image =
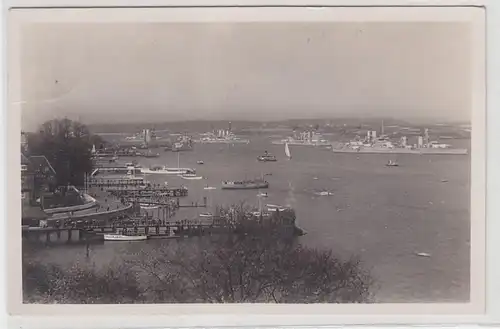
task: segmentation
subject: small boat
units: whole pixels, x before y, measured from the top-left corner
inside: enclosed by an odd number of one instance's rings
[[[256,195],[259,197],[268,197],[268,193],[264,192],[262,192]]]
[[[205,185],[204,190],[214,190],[218,188],[214,187],[206,186]]]
[[[271,212],[278,212],[276,211],[282,212],[286,210],[287,210],[287,208],[281,207],[279,208],[268,208],[268,211]]]
[[[205,213],[201,213],[200,212],[199,217],[206,218],[212,218],[213,216],[213,214],[209,212]]]
[[[443,179],[440,181],[444,183],[447,182],[449,181],[446,179]]]
[[[157,205],[153,205],[146,203],[140,203],[140,205],[141,209],[148,210],[158,209],[160,207]]]
[[[118,233],[104,234],[104,240],[107,241],[143,241],[148,239],[148,235],[136,234],[131,234],[123,232],[123,234]]]
[[[267,210],[270,212],[274,212],[279,211],[281,212],[287,210],[288,208],[281,206],[278,205],[266,204]]]
[[[270,204],[266,204],[266,207],[271,208],[279,208],[282,206]]]
[[[199,180],[204,178],[202,176],[198,176],[195,174],[184,174],[179,176],[182,178],[188,180]]]
[[[127,162],[129,163],[125,163],[125,167],[129,170],[140,169],[141,167],[142,166],[135,162]]]
[[[265,154],[257,157],[257,160],[261,162],[276,162],[277,160],[275,156],[271,155],[266,151],[265,150]]]
[[[224,181],[222,184],[222,189],[253,189],[268,188],[270,184],[266,181],[261,179],[256,179],[254,180],[230,181]]]
[[[389,160],[387,164],[386,165],[386,166],[391,167],[396,167],[400,165],[395,161]]]
[[[430,257],[432,256],[428,253],[420,252],[418,253],[414,253],[418,256],[423,257]]]
[[[333,196],[334,194],[333,192],[327,191],[323,191],[319,192],[315,192],[314,194],[320,196]]]
[[[158,157],[161,155],[158,153],[154,153],[150,151],[146,152],[143,156],[147,158],[153,158]]]
[[[196,162],[198,163],[196,164],[203,165],[204,163],[204,161],[200,160]]]

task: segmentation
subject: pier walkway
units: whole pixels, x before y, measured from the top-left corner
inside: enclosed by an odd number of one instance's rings
[[[104,234],[113,233],[139,235],[146,235],[149,239],[162,238],[174,238],[200,236],[216,234],[251,233],[256,233],[267,229],[266,224],[259,223],[244,232],[237,226],[226,221],[219,221],[215,219],[213,220],[179,221],[173,222],[153,220],[144,221],[141,223],[123,221],[119,223],[108,225],[87,225],[83,227],[65,227],[61,228],[51,227],[44,228],[34,227],[24,227],[22,231],[23,238],[32,241],[47,242],[60,242],[71,243],[76,236],[78,241],[95,241],[104,240]],[[302,235],[305,233],[293,223],[282,223],[280,230],[281,233],[288,236],[297,236]]]

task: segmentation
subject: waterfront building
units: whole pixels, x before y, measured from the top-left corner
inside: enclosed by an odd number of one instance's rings
[[[36,156],[28,157],[21,153],[21,196],[22,218],[22,225],[37,226],[40,220],[45,220],[48,216],[42,209],[40,205],[36,201],[39,197],[43,197],[45,190],[48,190],[55,186],[55,171],[44,156]]]
[[[21,172],[23,193],[22,197],[31,201],[31,203],[43,196],[44,193],[55,190],[56,186],[56,171],[44,155],[36,156],[31,156],[27,157],[23,154],[21,154]]]

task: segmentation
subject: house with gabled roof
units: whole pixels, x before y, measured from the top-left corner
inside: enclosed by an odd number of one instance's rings
[[[21,152],[21,192],[23,215],[23,223],[32,220],[37,220],[46,218],[46,214],[43,211],[37,199],[42,198],[46,192],[51,191],[56,185],[56,171],[45,156],[27,156]]]
[[[37,184],[37,172],[41,171],[44,172],[43,166],[44,160],[36,161],[41,158],[35,158],[34,162],[30,160],[31,159],[21,152],[21,193],[22,217],[21,219],[22,225],[34,226],[38,226],[39,221],[47,218],[48,216],[36,201],[37,198],[40,194],[40,190]],[[39,177],[38,181],[40,181]]]

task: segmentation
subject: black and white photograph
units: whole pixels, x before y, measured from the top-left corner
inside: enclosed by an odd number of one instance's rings
[[[482,152],[482,142],[473,139],[476,127],[473,117],[485,109],[477,106],[476,72],[473,24],[467,21],[384,20],[298,21],[284,19],[273,21],[46,21],[22,23],[16,33],[18,98],[10,100],[20,112],[20,145],[14,145],[20,162],[20,219],[13,219],[21,248],[22,304],[193,304],[208,303],[329,304],[472,303],[473,227],[483,219],[473,217],[474,158]]]

